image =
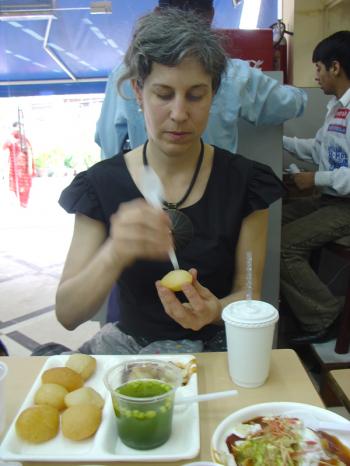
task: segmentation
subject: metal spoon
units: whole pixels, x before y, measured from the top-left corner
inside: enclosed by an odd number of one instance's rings
[[[143,167],[143,171],[141,179],[141,190],[147,202],[154,207],[161,210],[163,209],[162,199],[164,198],[164,190],[161,182],[158,176],[155,172],[149,165]],[[180,269],[178,262],[174,249],[175,248],[170,248],[169,252],[168,252],[170,260],[175,270]]]

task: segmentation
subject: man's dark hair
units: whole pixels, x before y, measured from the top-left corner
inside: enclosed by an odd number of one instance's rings
[[[322,62],[328,71],[334,61],[338,61],[348,79],[350,79],[350,31],[345,30],[337,32],[322,40],[314,49],[312,59],[313,62]]]
[[[159,7],[162,8],[168,8],[166,7],[177,8],[183,10],[192,10],[208,12],[213,9],[213,0],[159,0]]]

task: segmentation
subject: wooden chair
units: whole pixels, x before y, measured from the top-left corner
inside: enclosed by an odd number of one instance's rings
[[[350,370],[350,353],[349,349],[350,339],[350,276],[349,276],[345,293],[345,303],[340,318],[338,333],[336,337],[334,350],[327,348],[327,343],[315,344],[311,344],[311,350],[320,366],[321,371],[320,376],[320,394],[326,406],[339,406],[339,389],[337,390],[336,384],[330,376],[329,372],[335,370]],[[346,261],[350,263],[350,236],[346,236],[332,242],[328,243],[318,250],[313,252],[311,259],[311,264],[316,272],[319,270],[321,255],[324,249],[342,258]]]
[[[328,378],[329,384],[334,393],[342,404],[343,404],[350,413],[350,368],[346,368],[348,369],[343,369],[333,370],[328,373]]]
[[[341,315],[339,329],[338,334],[336,339],[335,352],[339,354],[345,354],[349,351],[350,339],[350,276],[349,278],[345,298],[345,302],[343,310]],[[350,263],[350,236],[346,236],[339,239],[324,246],[328,250],[333,253],[346,260]]]

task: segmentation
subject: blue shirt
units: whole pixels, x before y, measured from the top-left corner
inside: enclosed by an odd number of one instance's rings
[[[303,113],[307,100],[306,94],[303,90],[287,85],[281,85],[274,79],[267,76],[260,70],[252,67],[245,61],[237,59],[229,59],[226,73],[223,75],[221,84],[213,101],[206,130],[203,135],[204,142],[223,148],[236,154],[238,143],[238,131],[237,124],[240,117],[256,125],[263,125],[280,124],[289,119],[297,117]],[[108,158],[120,152],[128,134],[130,145],[132,149],[144,143],[147,138],[143,114],[139,112],[137,103],[129,81],[124,82],[122,88],[123,97],[117,92],[117,80],[125,68],[122,64],[111,73],[107,84],[106,92],[99,119],[96,126],[95,141],[101,148],[102,158]]]

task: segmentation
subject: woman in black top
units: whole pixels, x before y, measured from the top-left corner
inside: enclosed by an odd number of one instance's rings
[[[119,289],[120,320],[117,325],[119,334],[126,334],[142,346],[161,340],[189,340],[212,341],[222,330],[220,317],[223,307],[231,302],[245,297],[245,276],[246,252],[251,250],[253,257],[253,297],[259,300],[266,250],[268,215],[268,206],[282,195],[283,187],[269,167],[201,142],[201,136],[206,126],[213,97],[220,83],[221,74],[225,71],[226,58],[217,39],[207,23],[190,13],[169,9],[162,13],[152,13],[139,20],[125,59],[127,71],[120,81],[130,78],[141,109],[144,113],[149,140],[146,144],[127,153],[98,163],[85,172],[80,173],[61,196],[60,203],[67,211],[76,213],[74,234],[56,297],[56,309],[58,320],[71,330],[94,315],[116,282]],[[159,282],[163,275],[172,269],[168,254],[169,249],[175,245],[180,268],[190,270],[194,283],[184,285],[181,293],[175,293],[161,286]],[[145,165],[151,166],[164,185],[164,211],[158,210],[146,203],[142,193],[142,172]]]

